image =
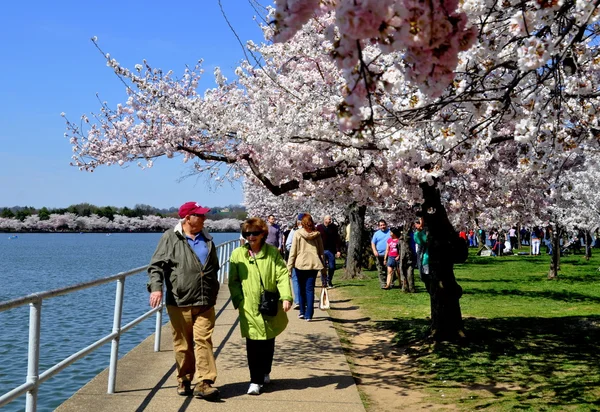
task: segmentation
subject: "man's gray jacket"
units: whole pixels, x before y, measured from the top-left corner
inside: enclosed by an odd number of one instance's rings
[[[163,284],[166,288],[165,304],[182,307],[193,306],[214,306],[220,285],[218,279],[219,262],[212,237],[205,229],[202,233],[206,241],[208,249],[208,258],[203,266],[193,249],[188,243],[180,222],[175,228],[167,230],[161,238],[151,260],[148,270],[149,280],[147,286],[149,292],[163,291]]]

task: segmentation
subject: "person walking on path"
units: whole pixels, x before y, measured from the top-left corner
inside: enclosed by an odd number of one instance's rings
[[[325,262],[326,269],[324,271],[325,276],[322,277],[322,287],[333,288],[332,280],[336,267],[335,259],[341,257],[341,241],[337,225],[332,222],[331,216],[327,215],[323,219],[323,224],[318,225],[316,229],[320,232],[323,241]]]
[[[267,244],[274,246],[278,249],[282,250],[282,232],[280,226],[276,222],[275,216],[272,214],[268,216],[268,235],[266,241]]]
[[[293,293],[294,298],[293,305],[293,309],[300,309],[299,299],[300,289],[296,271],[293,267],[291,274]],[[289,255],[291,248],[295,232],[301,228],[301,220],[305,213],[299,213],[297,218],[297,222],[296,227],[293,228],[288,235],[285,245],[287,258],[286,263],[289,258]]]
[[[300,312],[298,317],[307,321],[311,321],[314,313],[314,288],[318,271],[324,270],[324,248],[320,233],[316,230],[314,222],[311,215],[307,213],[301,219],[302,227],[294,233],[293,239],[287,266],[291,277],[291,272],[295,267],[299,285],[299,296]]]
[[[390,231],[387,227],[387,224],[385,220],[381,219],[378,223],[379,230],[374,233],[371,243],[372,250],[376,260],[376,264],[378,272],[380,288],[382,289],[386,289],[387,281],[387,274],[386,265],[384,261],[384,257],[387,246],[387,241],[390,237]]]
[[[149,281],[147,286],[150,293],[150,305],[154,308],[161,304],[163,296],[163,286],[166,287],[165,303],[172,327],[173,345],[177,370],[177,394],[184,396],[193,396],[210,400],[216,400],[220,397],[218,389],[212,386],[217,379],[217,369],[213,351],[212,336],[215,325],[215,304],[220,285],[218,279],[219,262],[212,237],[204,228],[205,216],[210,209],[204,208],[195,202],[187,202],[179,208],[180,221],[173,229],[169,229],[163,234],[153,255],[148,269]],[[196,384],[192,392],[191,387],[195,377]]]
[[[233,305],[239,311],[240,329],[242,337],[246,338],[246,348],[248,365],[250,372],[250,384],[247,393],[253,395],[259,395],[264,385],[270,383],[270,376],[274,354],[276,336],[285,330],[288,323],[287,312],[292,308],[292,300],[289,277],[285,262],[277,248],[266,243],[268,232],[267,224],[261,219],[257,218],[252,218],[245,221],[242,227],[242,235],[247,240],[246,244],[235,249],[231,254],[228,285]],[[259,310],[259,305],[263,291],[278,292],[279,296],[277,312],[274,316],[263,315]]]

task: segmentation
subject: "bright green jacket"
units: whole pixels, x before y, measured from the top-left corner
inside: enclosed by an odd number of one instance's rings
[[[283,310],[282,301],[287,300],[291,302],[292,298],[289,275],[286,265],[278,249],[265,243],[261,250],[254,257],[250,257],[248,243],[235,249],[231,254],[228,284],[232,301],[235,308],[239,310],[240,330],[243,337],[255,340],[264,340],[274,338],[284,330],[288,323],[287,315]],[[277,315],[272,317],[261,315],[258,310],[262,289],[260,279],[261,277],[265,289],[272,292],[279,291],[280,297]]]

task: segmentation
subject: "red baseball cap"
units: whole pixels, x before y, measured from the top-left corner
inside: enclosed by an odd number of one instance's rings
[[[201,205],[195,202],[185,202],[179,209],[178,214],[180,218],[184,218],[190,215],[195,214],[204,214],[208,213],[211,209],[202,207]]]

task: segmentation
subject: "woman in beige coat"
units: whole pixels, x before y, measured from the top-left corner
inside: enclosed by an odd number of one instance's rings
[[[294,235],[287,264],[290,275],[293,268],[295,267],[299,285],[299,291],[298,302],[300,306],[299,318],[311,321],[314,313],[314,289],[317,275],[324,267],[324,249],[322,239],[320,233],[315,228],[314,222],[310,214],[305,214],[301,220],[302,228],[296,231]]]

